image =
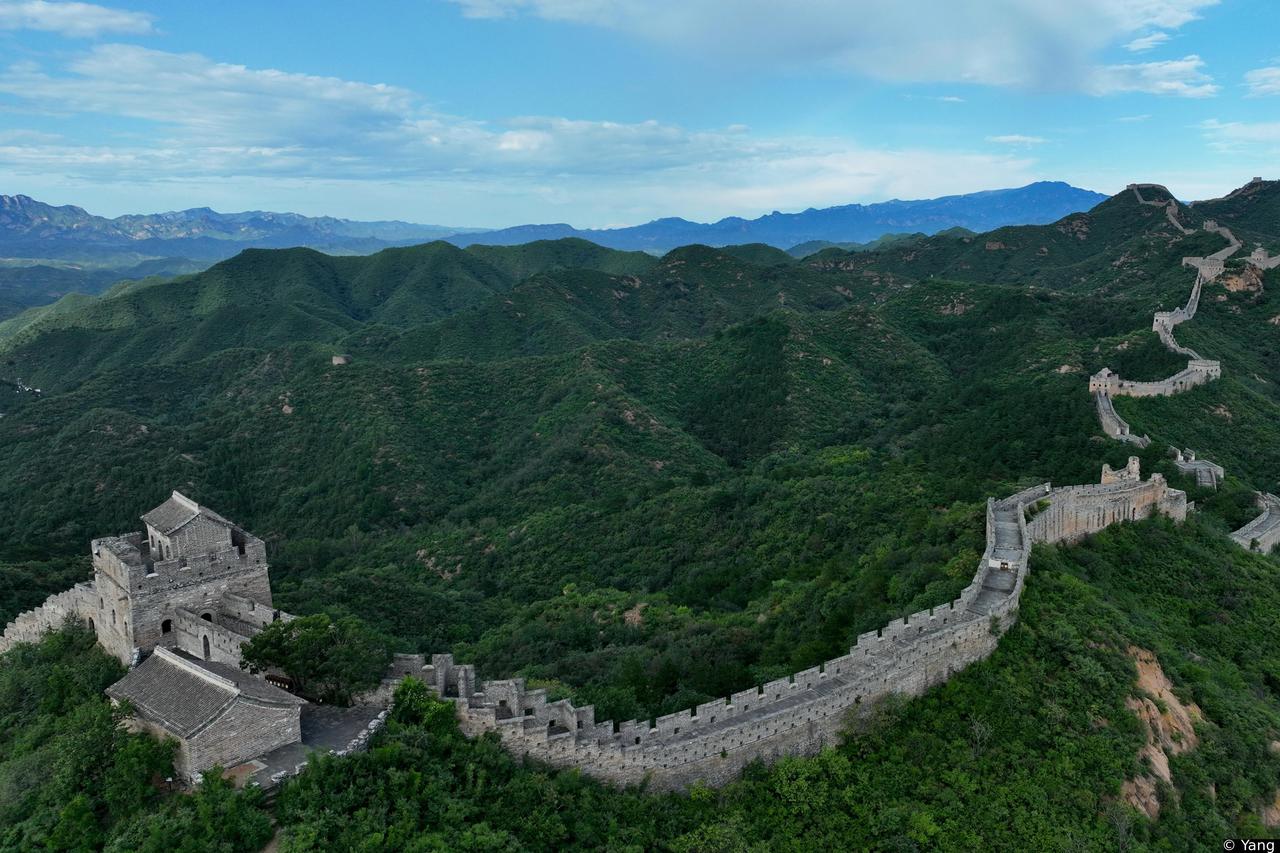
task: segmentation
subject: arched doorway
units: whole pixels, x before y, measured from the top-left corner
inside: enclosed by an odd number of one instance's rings
[[[162,621],[161,628],[162,634],[166,635],[172,632],[172,620],[166,619]]]
[[[203,656],[205,660],[210,660],[210,643],[209,638],[206,634],[203,638]]]

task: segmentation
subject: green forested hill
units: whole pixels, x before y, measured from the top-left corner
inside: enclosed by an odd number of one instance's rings
[[[609,249],[579,238],[565,238],[557,240],[541,240],[514,246],[493,246],[474,244],[466,248],[467,252],[484,260],[518,282],[538,273],[555,270],[588,269],[616,275],[640,275],[658,263],[657,257],[641,252]]]
[[[38,383],[46,393],[0,392],[0,619],[73,581],[91,537],[132,528],[138,514],[177,487],[268,539],[279,605],[297,613],[356,614],[415,651],[453,651],[489,677],[520,673],[617,719],[665,713],[826,660],[887,619],[948,600],[968,582],[982,547],[984,498],[1037,482],[1092,482],[1102,463],[1123,464],[1129,449],[1100,435],[1085,378],[1105,365],[1133,378],[1160,378],[1183,366],[1150,332],[1151,310],[1183,303],[1193,278],[1177,261],[1221,248],[1219,237],[1176,234],[1162,214],[1125,194],[1054,225],[924,239],[871,252],[826,251],[800,262],[770,250],[685,247],[658,259],[571,240],[462,250],[438,243],[359,258],[332,258],[306,250],[247,252],[196,276],[117,288],[102,298],[67,301],[0,326],[0,377]],[[964,830],[991,842],[1053,839],[1054,820],[1079,822],[1085,849],[1102,849],[1120,814],[1131,839],[1178,849],[1194,832],[1244,826],[1280,762],[1257,757],[1280,706],[1266,661],[1280,658],[1269,638],[1243,662],[1229,636],[1195,634],[1278,569],[1273,558],[1241,555],[1219,534],[1249,516],[1252,490],[1280,483],[1280,330],[1276,272],[1254,283],[1234,259],[1178,339],[1223,362],[1224,379],[1177,398],[1120,401],[1122,415],[1157,440],[1141,454],[1144,471],[1162,470],[1202,508],[1187,534],[1157,522],[1102,535],[1096,544],[1038,555],[1021,625],[992,660],[903,710],[875,734],[820,762],[788,762],[729,789],[716,812],[684,799],[673,814],[683,849],[735,849],[735,837],[793,843],[781,816],[864,795],[882,774],[884,823],[856,830],[854,846],[881,847],[902,836],[935,847],[980,796],[1047,817]],[[1155,827],[1110,805],[1136,763],[1133,724],[1120,721],[1130,685],[1126,643],[1160,650],[1179,687],[1196,690],[1226,744],[1189,760],[1186,778],[1244,779],[1215,803],[1184,790]],[[1217,607],[1173,616],[1170,601],[1133,594],[1142,572],[1182,588],[1222,586]],[[1172,469],[1167,441],[1194,448],[1228,468],[1220,493],[1195,488]],[[963,729],[978,717],[1005,733],[1009,751],[973,753]],[[342,846],[305,799],[286,804],[286,822]],[[799,793],[768,821],[754,811],[791,783]],[[346,769],[316,769],[370,797],[355,761]],[[615,800],[588,786],[604,809],[656,809],[647,799]],[[459,743],[447,760],[475,767],[492,760]],[[926,743],[928,779],[905,756],[911,743]],[[1231,227],[1269,229],[1248,207]],[[1003,699],[988,694],[1030,680],[1036,684]],[[332,366],[332,353],[351,352],[353,364]],[[821,832],[854,832],[840,820]]]
[[[1237,237],[1246,243],[1246,250],[1251,250],[1256,242],[1269,248],[1272,254],[1280,254],[1280,181],[1261,181],[1248,184],[1224,198],[1194,203],[1193,210],[1204,217],[1215,219],[1235,232]]]
[[[976,236],[954,237],[939,235],[875,253],[855,252],[841,255],[829,250],[805,262],[822,268],[841,268],[869,275],[890,275],[917,278],[935,276],[968,281],[1024,283],[1053,289],[1147,299],[1175,296],[1186,289],[1178,265],[1183,255],[1206,255],[1222,247],[1221,238],[1206,234],[1180,235],[1167,220],[1164,209],[1140,204],[1131,192],[1125,191],[1087,212],[1069,215],[1053,225],[1007,227]],[[1198,207],[1181,211],[1183,225],[1195,228],[1201,219]],[[1148,190],[1149,200],[1159,200],[1158,193]]]

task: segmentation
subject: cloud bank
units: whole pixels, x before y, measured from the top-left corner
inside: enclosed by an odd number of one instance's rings
[[[1099,51],[1142,32],[1180,28],[1218,0],[1074,0],[1068,5],[1056,0],[728,0],[452,0],[469,16],[483,18],[523,15],[623,31],[677,50],[692,51],[745,65],[824,66],[891,82],[959,82],[1056,90],[1099,91],[1101,81],[1126,75],[1133,66],[1121,66],[1101,75],[1095,57]],[[1133,50],[1146,50],[1168,37],[1163,31],[1132,40]],[[1177,87],[1157,86],[1134,90],[1165,94],[1188,94]]]
[[[1022,158],[978,152],[869,148],[837,137],[757,135],[742,125],[700,131],[657,121],[625,123],[532,115],[485,122],[436,111],[420,94],[399,87],[217,62],[198,54],[178,54],[131,45],[98,44],[55,70],[25,61],[0,71],[0,91],[22,100],[27,109],[59,114],[100,114],[136,124],[107,140],[94,136],[91,143],[47,136],[0,136],[0,177],[58,174],[80,181],[156,184],[222,179],[256,192],[265,182],[349,182],[430,186],[440,206],[470,217],[486,210],[485,221],[526,219],[562,204],[586,211],[595,222],[633,221],[672,210],[703,217],[890,197],[923,197],[1033,181],[1032,162]],[[524,211],[496,201],[519,194]]]
[[[151,15],[109,8],[82,2],[50,2],[46,0],[0,0],[0,30],[29,30],[51,32],[70,37],[85,38],[108,34],[144,34],[153,31]]]

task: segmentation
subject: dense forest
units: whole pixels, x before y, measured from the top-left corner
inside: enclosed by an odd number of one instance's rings
[[[1160,212],[1124,194],[1052,225],[922,238],[855,253],[832,247],[800,260],[766,248],[685,247],[658,259],[570,240],[463,250],[441,243],[338,259],[307,250],[249,251],[192,277],[120,285],[98,299],[71,299],[0,323],[0,445],[0,620],[87,576],[88,539],[135,528],[137,516],[178,487],[268,540],[277,603],[288,611],[368,624],[402,651],[452,652],[488,677],[519,675],[616,719],[662,715],[840,655],[860,632],[953,597],[969,580],[984,543],[984,499],[1038,482],[1093,482],[1102,464],[1122,465],[1130,450],[1100,435],[1085,377],[1106,365],[1131,378],[1160,378],[1183,366],[1150,332],[1150,313],[1185,301],[1192,278],[1178,260],[1220,248],[1212,234],[1178,235]],[[72,735],[91,715],[104,733],[115,725],[100,688],[118,674],[74,633],[10,653],[0,664],[0,716],[15,721],[0,741],[0,785],[25,797],[7,844],[75,847],[50,834],[74,817],[92,845],[141,850],[165,833],[198,841],[220,820],[240,834],[224,849],[258,849],[275,821],[283,849],[587,849],[609,842],[626,849],[875,848],[1187,849],[1230,834],[1264,835],[1261,817],[1280,783],[1280,696],[1275,557],[1243,554],[1222,535],[1253,515],[1252,491],[1280,486],[1277,272],[1258,277],[1233,260],[1179,340],[1223,362],[1223,379],[1176,398],[1118,401],[1122,416],[1155,439],[1141,463],[1187,491],[1200,511],[1181,529],[1159,520],[1107,531],[1078,546],[1037,550],[1020,620],[994,656],[916,701],[883,707],[822,757],[757,768],[724,790],[658,797],[520,765],[489,740],[465,741],[440,706],[413,688],[370,753],[314,763],[271,807],[211,780],[194,798],[173,798],[163,785],[165,755],[114,733],[91,759]],[[1121,785],[1144,774],[1142,723],[1124,703],[1138,693],[1134,647],[1154,653],[1182,699],[1203,709],[1197,747],[1172,757],[1172,783],[1158,783],[1159,820],[1129,806]],[[1271,216],[1280,186],[1269,182],[1215,206],[1212,215],[1280,252]],[[1198,488],[1172,468],[1169,447],[1192,447],[1228,469],[1220,491]],[[148,794],[119,807],[111,768],[133,762]],[[91,778],[32,778],[50,759],[97,768]]]

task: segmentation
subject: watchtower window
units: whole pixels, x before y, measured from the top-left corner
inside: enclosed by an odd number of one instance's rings
[[[210,641],[207,635],[203,637],[203,655],[205,660],[210,660]]]
[[[172,621],[168,619],[162,620],[161,628],[162,634],[168,635],[172,630]]]
[[[212,616],[210,612],[206,612],[201,615],[201,619],[208,622],[212,622]]]

